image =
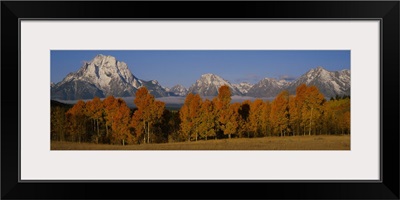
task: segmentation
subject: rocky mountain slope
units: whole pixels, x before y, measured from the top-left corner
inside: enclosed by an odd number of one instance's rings
[[[265,78],[253,85],[245,82],[236,84],[233,84],[219,76],[211,73],[204,74],[188,89],[179,84],[169,89],[161,86],[157,80],[145,81],[134,76],[128,68],[126,63],[119,61],[114,56],[98,55],[92,60],[87,62],[77,71],[69,74],[59,83],[51,83],[50,86],[52,99],[66,100],[91,99],[96,96],[102,98],[111,95],[118,97],[134,97],[138,88],[145,87],[156,97],[181,96],[185,96],[189,93],[198,94],[202,96],[217,96],[219,87],[226,85],[231,89],[231,95],[257,97],[274,97],[283,90],[288,90],[291,94],[295,94],[296,89],[300,84],[313,85],[317,86],[326,98],[345,95],[350,95],[350,89],[351,85],[350,76],[350,70],[333,71],[329,71],[321,67],[318,67],[310,70],[292,82],[270,78]]]
[[[118,61],[114,56],[97,55],[92,61],[85,63],[78,71],[69,74],[60,82],[51,87],[51,98],[54,99],[68,100],[85,99],[90,99],[95,96],[104,97],[111,95],[118,97],[134,96],[137,89],[145,85],[153,95],[157,97],[164,96],[167,94],[164,88],[156,81],[147,81],[141,80],[134,76],[127,67],[126,63]]]
[[[188,93],[198,94],[201,96],[217,96],[218,94],[218,90],[221,86],[226,85],[231,89],[231,94],[234,95],[243,95],[240,91],[229,82],[226,80],[216,75],[208,73],[209,74],[204,74],[189,88]]]

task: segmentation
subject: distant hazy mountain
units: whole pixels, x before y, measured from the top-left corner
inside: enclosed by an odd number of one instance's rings
[[[296,89],[299,85],[304,83],[307,85],[315,85],[324,96],[328,98],[333,97],[337,95],[341,96],[344,95],[350,95],[351,82],[350,75],[350,70],[332,71],[328,71],[322,67],[318,67],[309,71],[297,79],[290,83],[286,89],[292,94],[295,94]]]
[[[187,89],[183,86],[179,84],[177,85],[176,85],[169,89],[169,92],[172,93],[177,96],[186,96],[188,92],[188,89]]]
[[[153,95],[157,97],[164,96],[166,95],[166,91],[159,85],[157,81],[147,81],[141,80],[134,76],[127,67],[126,63],[118,61],[114,56],[97,55],[92,61],[86,63],[76,72],[68,74],[62,81],[51,87],[51,95],[52,99],[70,100],[83,99],[89,99],[95,97],[105,97],[109,95],[120,97],[134,96],[137,89],[145,85]]]
[[[228,81],[216,75],[208,73],[209,74],[204,74],[189,88],[188,93],[198,94],[201,96],[217,96],[218,94],[218,90],[221,86],[226,85],[231,89],[231,94],[234,95],[242,95],[242,93]]]
[[[318,68],[312,69],[297,79],[291,82],[284,80],[279,80],[272,78],[266,78],[253,85],[248,83],[232,84],[228,81],[214,74],[203,74],[198,81],[189,88],[189,93],[199,94],[202,96],[216,96],[218,93],[218,88],[223,85],[228,85],[231,89],[232,95],[256,97],[274,97],[282,91],[287,89],[291,94],[295,94],[296,88],[303,83],[309,86],[314,84],[326,98],[345,95],[350,95],[350,70],[332,71],[328,71],[321,67],[316,67]]]
[[[246,95],[250,89],[250,88],[254,85],[246,82],[241,82],[243,83],[235,84],[231,84],[235,87],[244,95]]]
[[[287,85],[290,83],[284,80],[278,80],[271,78],[264,78],[264,79],[260,81],[251,87],[248,91],[246,95],[248,96],[255,97],[274,97],[287,87]]]

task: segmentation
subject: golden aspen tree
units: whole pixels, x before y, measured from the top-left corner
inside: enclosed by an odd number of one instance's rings
[[[227,137],[230,139],[231,139],[231,135],[234,134],[236,134],[239,126],[240,114],[239,116],[240,103],[233,103],[232,105],[231,103],[228,109],[228,119],[225,125],[224,134],[229,136]]]
[[[303,106],[302,111],[303,124],[308,128],[308,134],[311,135],[311,132],[316,123],[320,118],[322,110],[322,106],[324,102],[324,98],[323,94],[319,92],[318,88],[315,86],[308,86],[306,92],[306,98],[305,98]]]
[[[198,127],[200,136],[206,140],[210,137],[215,137],[216,135],[216,124],[217,120],[214,111],[215,107],[211,100],[206,99],[202,104],[200,110],[200,118],[199,116],[200,123]]]
[[[110,134],[112,131],[111,127],[110,127],[113,121],[113,117],[116,111],[117,100],[112,96],[108,96],[107,98],[103,100],[103,110],[105,121],[106,134],[106,138],[109,139]]]
[[[94,97],[92,101],[90,101],[86,102],[86,113],[87,115],[92,121],[93,128],[91,129],[95,132],[95,140],[97,144],[100,137],[99,121],[100,121],[103,115],[103,106],[101,101],[100,98],[96,97]]]
[[[184,138],[186,138],[190,143],[192,124],[192,120],[190,116],[190,105],[192,100],[194,96],[194,94],[190,93],[186,96],[184,104],[181,108],[179,114],[181,121],[180,128],[181,126],[181,133]]]
[[[229,108],[231,100],[231,93],[230,88],[226,85],[224,85],[220,87],[218,91],[218,95],[215,99],[216,111],[217,118],[218,116],[219,128],[224,132],[225,132],[226,124],[229,120],[230,116],[229,115]]]
[[[300,133],[300,115],[298,103],[295,96],[289,96],[289,123],[291,128],[292,126],[292,132],[293,136],[301,134]]]
[[[135,127],[139,130],[143,130],[144,132],[140,135],[143,135],[143,142],[146,143],[146,137],[147,135],[147,140],[149,140],[149,131],[148,133],[149,126],[151,106],[153,104],[154,100],[154,96],[152,96],[149,92],[146,87],[142,87],[137,90],[134,101],[134,103],[138,109],[135,111],[134,116],[131,120],[137,119],[139,118],[142,123],[141,126],[143,126],[143,129]]]
[[[215,116],[215,132],[216,136],[214,138],[216,141],[219,136],[219,134],[221,130],[220,116],[221,110],[220,108],[221,106],[220,100],[219,102],[218,97],[214,97],[211,101],[213,106],[214,106],[213,112],[213,116]]]
[[[153,95],[150,94],[146,87],[142,87],[137,90],[136,95],[134,102],[137,108],[131,120],[136,120],[136,122],[131,121],[131,125],[137,130],[134,132],[138,133],[138,130],[145,132],[139,135],[143,135],[143,140],[145,144],[147,135],[147,143],[150,143],[150,139],[151,129],[154,124],[160,119],[163,113],[166,105],[162,102],[156,101]],[[143,128],[139,128],[138,126],[143,126]]]
[[[231,93],[230,88],[226,85],[224,85],[220,87],[218,91],[218,94],[217,98],[220,104],[217,106],[222,109],[228,109],[229,106],[231,101]]]
[[[267,101],[263,103],[263,105],[261,113],[261,120],[260,118],[261,124],[261,129],[263,133],[263,136],[271,136],[271,124],[270,119],[271,107],[271,103],[268,101]]]
[[[130,125],[134,130],[136,137],[138,143],[140,144],[140,139],[143,135],[144,139],[144,144],[145,142],[145,136],[144,138],[145,128],[146,128],[144,123],[143,120],[143,114],[141,110],[136,110],[133,115],[131,121]]]
[[[86,129],[85,124],[86,124],[85,107],[85,102],[81,100],[79,100],[72,108],[67,111],[66,116],[67,121],[68,125],[68,130],[71,135],[73,139],[73,141],[77,141],[80,143],[82,140],[85,134]]]
[[[306,84],[302,84],[296,88],[296,94],[295,98],[293,102],[291,102],[290,111],[290,116],[294,129],[298,131],[297,132],[299,135],[302,131],[304,136],[305,135],[306,121],[304,118],[303,113],[303,108],[305,105],[305,101],[307,97],[307,88]]]
[[[288,91],[285,90],[280,93],[277,96],[272,103],[271,108],[271,121],[274,127],[274,132],[277,133],[281,136],[285,136],[288,131],[289,133],[289,95]]]
[[[189,115],[191,119],[192,123],[191,132],[194,133],[194,137],[196,142],[198,139],[199,130],[198,129],[199,124],[201,123],[199,119],[200,119],[200,110],[202,101],[200,96],[198,95],[200,94],[195,94],[190,102],[189,107]]]
[[[201,123],[200,118],[200,111],[202,102],[201,97],[197,94],[188,94],[185,100],[185,102],[180,111],[181,127],[181,131],[182,135],[188,139],[189,142],[193,136],[196,141],[197,141],[199,133],[199,131],[198,127]]]
[[[344,103],[340,100],[332,100],[325,103],[324,108],[324,114],[325,126],[327,126],[328,132],[333,134],[337,134],[342,131],[341,130],[340,124],[341,120],[341,104]]]
[[[114,144],[120,144],[125,145],[126,142],[131,142],[132,140],[132,136],[130,133],[129,127],[130,115],[130,110],[126,104],[122,99],[117,99],[116,110],[113,116],[112,124],[111,126],[113,131],[111,135],[111,142]]]
[[[262,117],[262,111],[264,102],[260,99],[256,99],[255,101],[250,104],[249,121],[249,129],[253,134],[254,138],[255,136],[256,138],[261,131],[262,123],[261,119]]]
[[[350,134],[350,99],[347,98],[343,99],[338,99],[340,98],[333,100],[327,102],[326,104],[328,104],[331,112],[332,123],[325,122],[325,124],[329,124],[332,126],[329,128],[333,129],[334,133],[335,134],[343,134],[347,133]]]

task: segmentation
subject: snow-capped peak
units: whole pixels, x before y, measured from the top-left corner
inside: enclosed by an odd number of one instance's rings
[[[220,77],[214,74],[208,73],[206,74],[201,75],[201,77],[197,82],[201,84],[201,83],[208,84],[213,84],[218,86],[227,85],[228,83],[229,82]]]
[[[307,79],[306,84],[308,84],[312,81],[317,78],[322,80],[326,82],[331,81],[332,77],[334,76],[334,72],[327,71],[327,70],[320,66],[316,67],[318,68],[312,69],[306,73]]]
[[[223,85],[230,85],[230,83],[222,78],[216,75],[209,73],[205,74],[203,74],[200,79],[196,81],[196,84],[203,85],[212,85],[219,86],[219,87]]]
[[[283,86],[281,87],[288,85],[290,82],[286,80],[282,79],[278,81],[277,80],[278,85]]]
[[[199,94],[202,96],[214,96],[218,95],[218,91],[221,86],[226,85],[231,89],[232,96],[233,95],[241,95],[241,92],[228,81],[214,74],[208,73],[206,74],[201,75],[200,79],[199,79],[189,88],[188,92],[191,93]]]
[[[70,99],[82,97],[89,98],[95,94],[101,97],[111,95],[120,97],[129,96],[134,96],[137,89],[143,85],[143,82],[135,77],[131,72],[125,62],[118,61],[115,57],[112,56],[99,54],[90,61],[84,63],[82,67],[76,72],[68,74],[60,83],[56,84],[53,91],[54,97],[62,99]],[[85,92],[86,90],[90,90],[90,92]],[[90,93],[92,94],[85,94]]]
[[[108,55],[104,55],[100,54],[98,55],[94,58],[93,59],[91,62],[92,63],[100,65],[107,63],[116,63],[117,61],[115,57]]]
[[[158,81],[156,80],[152,80],[150,81],[154,84],[158,84]]]
[[[231,84],[235,87],[243,94],[247,94],[249,89],[253,86],[253,84],[246,82],[242,82],[237,84]]]
[[[261,80],[248,90],[247,96],[260,97],[274,97],[280,92],[286,88],[288,82],[284,80],[278,80],[274,78],[265,78]]]
[[[289,84],[288,88],[289,92],[293,93],[295,92],[295,88],[304,83],[307,85],[314,85],[319,88],[320,92],[324,93],[325,97],[330,97],[338,95],[344,95],[342,94],[350,95],[350,70],[333,71],[329,71],[320,66],[310,70],[308,72]]]
[[[84,66],[76,73],[80,76],[75,77],[78,79],[84,80],[92,83],[103,90],[111,92],[110,86],[112,82],[119,82],[127,87],[132,86],[130,87],[138,88],[140,85],[137,78],[133,76],[128,68],[126,63],[124,62],[117,61],[115,57],[111,56],[107,56],[99,54],[91,61],[84,64]]]
[[[204,77],[217,76],[211,73],[205,73],[207,74],[202,74],[201,77]]]
[[[179,84],[174,86],[168,91],[171,92],[176,95],[181,96],[186,96],[188,91],[185,87]]]

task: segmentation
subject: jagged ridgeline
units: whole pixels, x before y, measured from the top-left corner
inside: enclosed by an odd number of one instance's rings
[[[51,98],[57,100],[67,100],[90,99],[97,97],[103,98],[111,95],[115,97],[134,97],[137,90],[141,87],[145,86],[153,96],[157,97],[180,96],[185,96],[189,93],[198,94],[202,96],[218,96],[218,88],[226,84],[230,89],[232,95],[238,96],[261,97],[268,97],[272,98],[284,90],[288,90],[290,94],[294,94],[297,87],[302,84],[311,85],[315,85],[327,99],[336,96],[350,95],[350,70],[332,71],[328,71],[322,67],[318,67],[310,70],[292,82],[271,78],[266,78],[253,85],[245,82],[236,84],[233,84],[219,76],[214,74],[204,74],[187,89],[183,86],[179,84],[171,88],[161,86],[157,80],[143,80],[133,75],[129,69],[126,63],[117,60],[115,57],[107,55],[97,55],[94,59],[84,64],[78,71],[70,73],[60,82],[55,84],[51,82]]]
[[[129,97],[134,96],[138,88],[144,86],[148,88],[152,95],[156,97],[168,96],[167,91],[155,80],[148,81],[142,80],[134,76],[128,68],[126,63],[116,60],[114,56],[97,55],[94,59],[89,62],[86,62],[78,71],[69,74],[60,82],[51,87],[51,95],[52,99],[69,100],[86,99],[90,99],[96,96],[102,98],[111,95],[117,97]]]

